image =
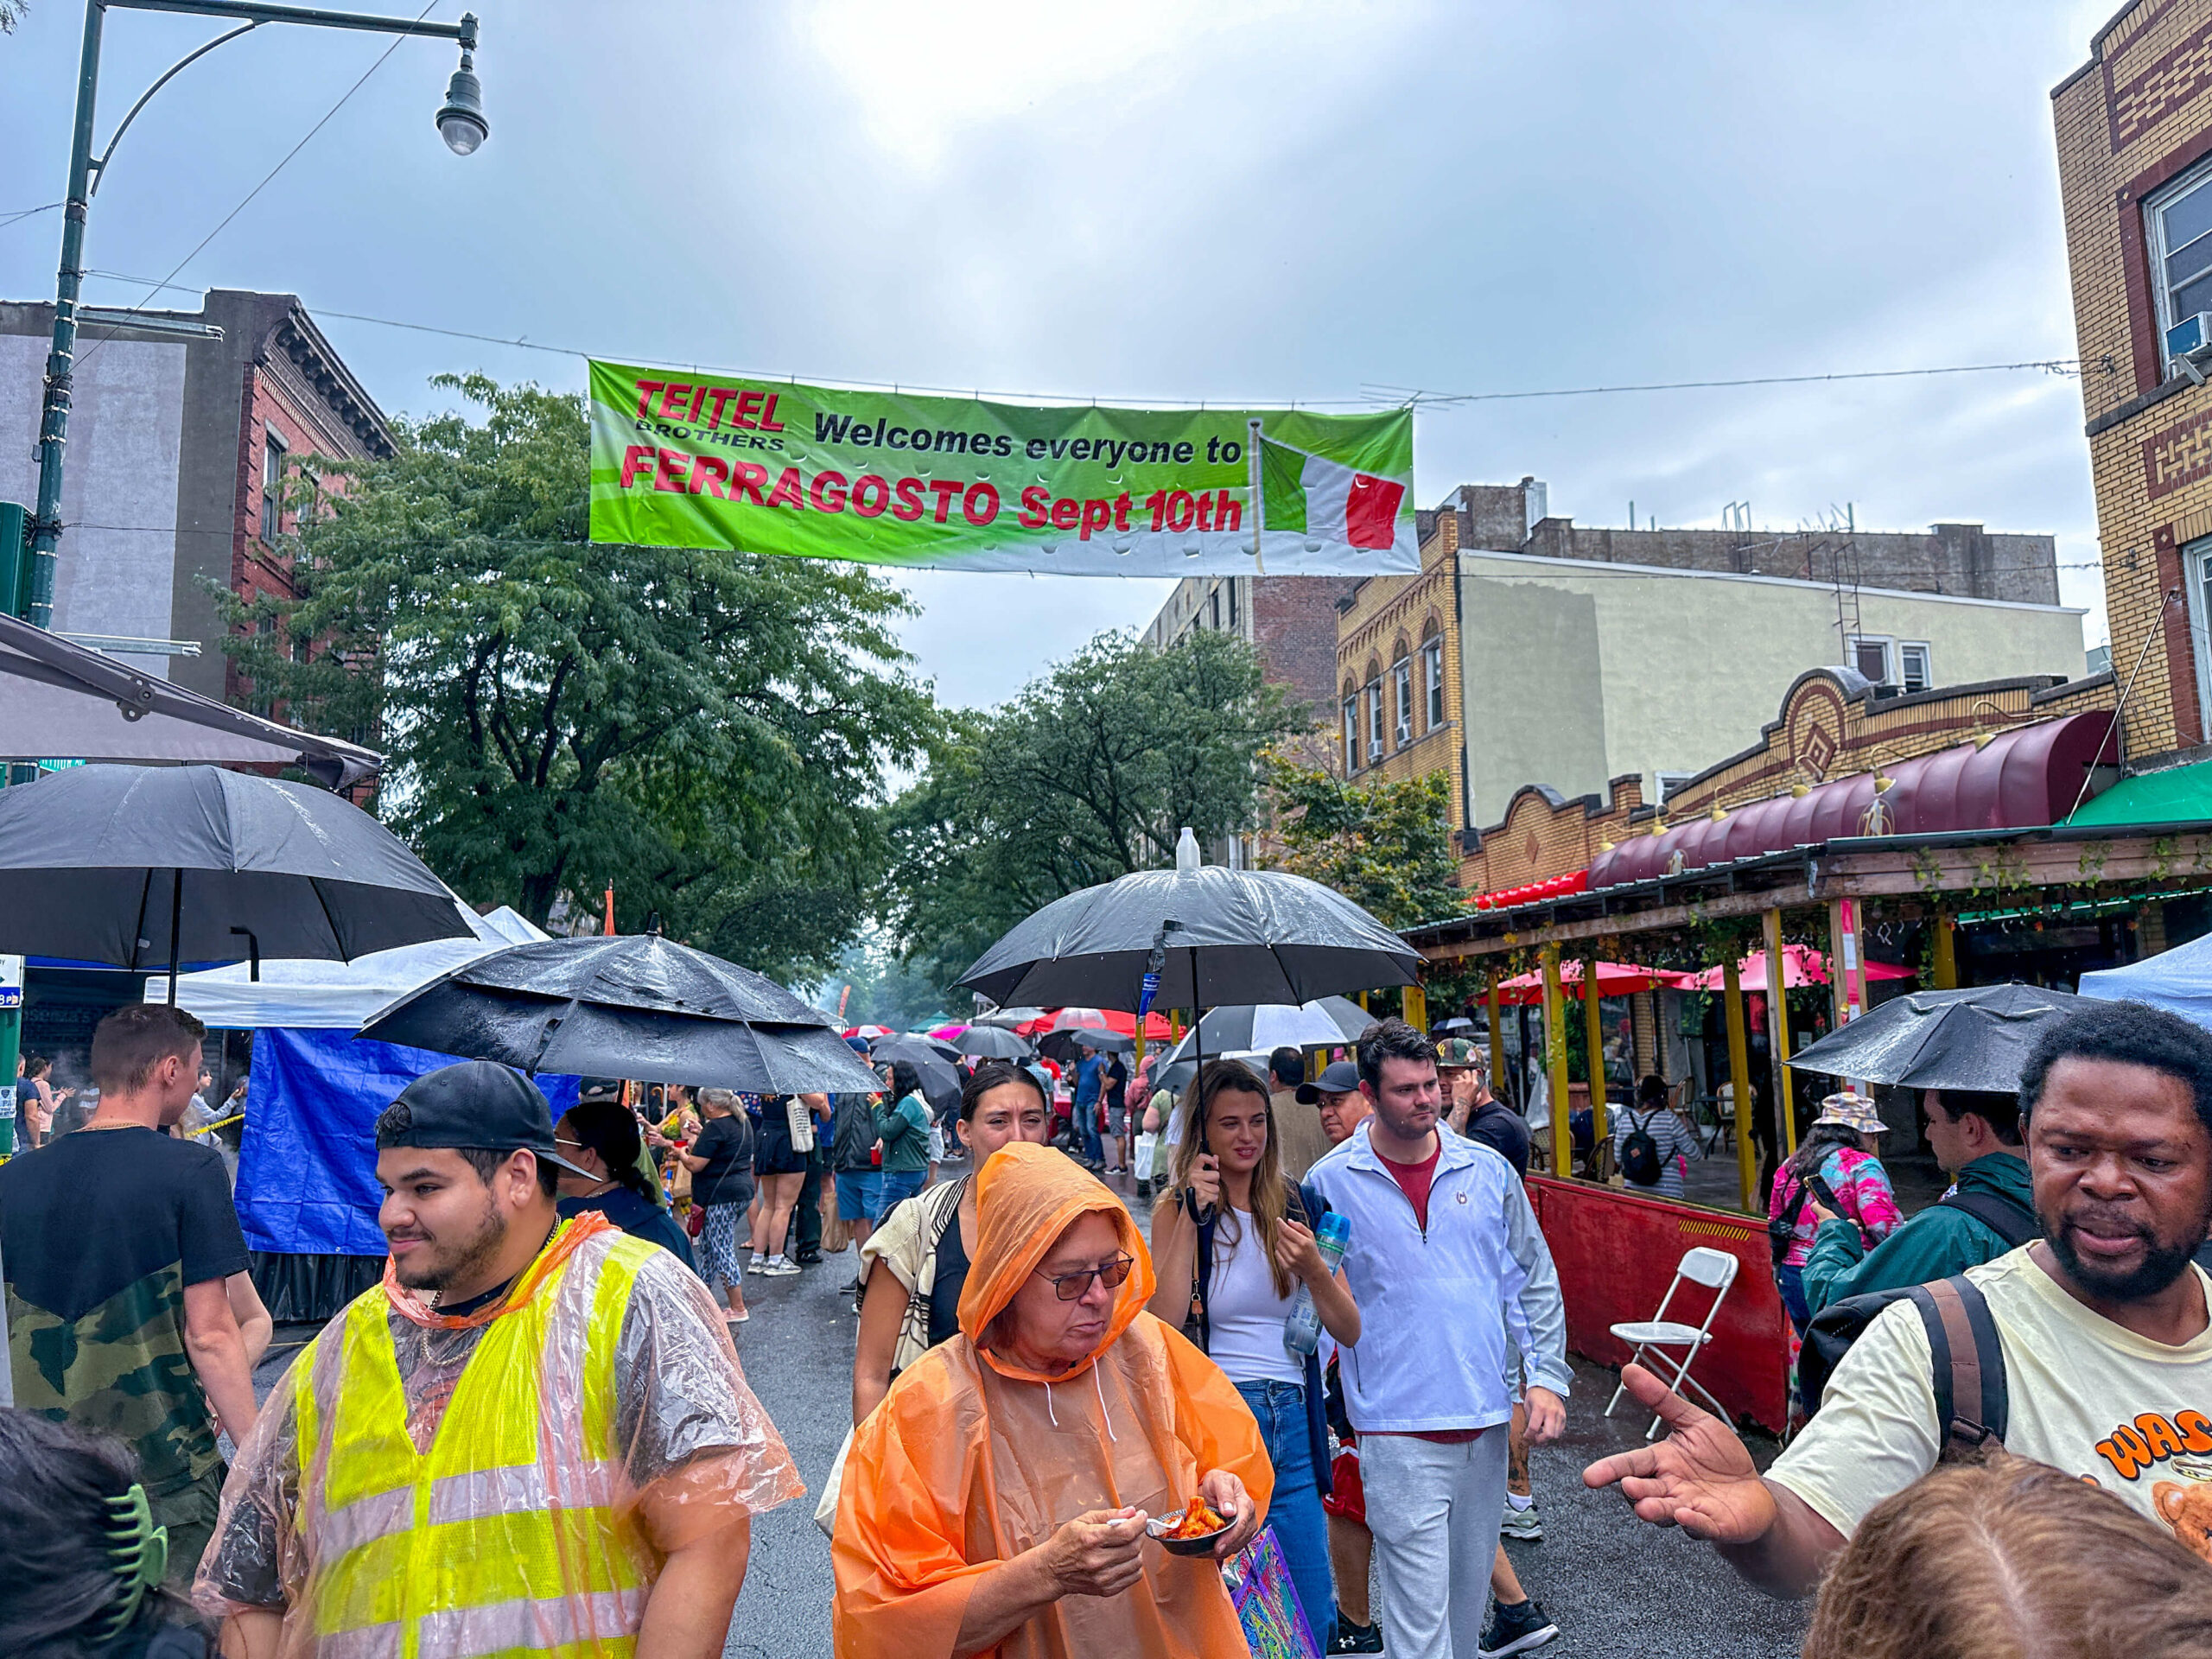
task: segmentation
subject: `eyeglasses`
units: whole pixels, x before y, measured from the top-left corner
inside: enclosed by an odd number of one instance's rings
[[[1094,1277],[1107,1290],[1117,1289],[1127,1280],[1134,1265],[1134,1257],[1121,1253],[1104,1265],[1072,1273],[1052,1274],[1038,1272],[1032,1276],[1048,1278],[1052,1284],[1058,1299],[1063,1301],[1074,1301],[1085,1295]]]

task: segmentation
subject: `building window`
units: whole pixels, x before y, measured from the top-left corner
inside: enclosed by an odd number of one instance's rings
[[[1391,669],[1394,735],[1394,747],[1402,749],[1412,742],[1413,709],[1412,669],[1409,660],[1400,658]]]
[[[1370,682],[1365,690],[1368,714],[1368,728],[1367,760],[1370,764],[1379,762],[1384,754],[1384,717],[1382,681],[1378,678]]]
[[[1237,579],[1232,578],[1228,582],[1228,620],[1230,632],[1238,632]]]
[[[1361,765],[1358,745],[1358,695],[1355,692],[1345,696],[1342,704],[1343,737],[1345,773],[1348,777],[1359,769]]]
[[[2152,279],[2161,339],[2167,329],[2198,313],[2212,311],[2212,166],[2201,165],[2150,199],[2145,208],[2151,246]]]
[[[2212,536],[2188,543],[2183,550],[2190,628],[2196,665],[2200,710],[2200,730],[2212,730],[2212,635],[2208,635],[2208,627],[2212,626]]]
[[[1424,642],[1421,654],[1423,692],[1427,730],[1433,731],[1446,724],[1443,677],[1443,640],[1440,635]]]
[[[1929,646],[1924,642],[1901,642],[1898,646],[1899,673],[1904,690],[1908,693],[1927,690],[1932,683]]]
[[[1210,595],[1211,613],[1210,628],[1219,632],[1222,625],[1221,596],[1219,588],[1212,589]]]
[[[262,492],[260,538],[273,546],[278,537],[281,524],[283,464],[286,450],[281,441],[271,434],[264,436],[264,450]]]
[[[1885,637],[1856,636],[1851,640],[1850,665],[1865,678],[1878,687],[1896,683],[1891,664],[1891,641]]]
[[[1662,806],[1696,774],[1691,772],[1660,771],[1655,773],[1658,803]]]

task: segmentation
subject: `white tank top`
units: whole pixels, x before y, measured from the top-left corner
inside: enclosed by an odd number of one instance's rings
[[[1276,1296],[1266,1253],[1249,1212],[1224,1210],[1224,1219],[1234,1215],[1240,1237],[1233,1248],[1225,1242],[1226,1225],[1217,1226],[1207,1300],[1210,1356],[1233,1382],[1274,1381],[1303,1383],[1304,1366],[1286,1350],[1282,1338],[1293,1298]]]

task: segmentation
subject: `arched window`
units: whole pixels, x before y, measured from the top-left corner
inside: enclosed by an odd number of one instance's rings
[[[1426,731],[1436,731],[1446,723],[1444,682],[1444,641],[1440,624],[1433,617],[1424,626],[1424,637],[1420,653],[1420,683]]]
[[[1356,682],[1347,677],[1342,690],[1341,716],[1344,775],[1348,778],[1360,768],[1358,700],[1358,688]]]

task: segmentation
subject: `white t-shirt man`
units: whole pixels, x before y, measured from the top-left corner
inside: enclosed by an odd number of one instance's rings
[[[2007,1450],[2089,1480],[2120,1497],[2212,1560],[2212,1327],[2179,1347],[2157,1343],[2101,1317],[2068,1294],[2024,1247],[1967,1273],[1985,1295],[1999,1334],[2008,1381]],[[1907,1300],[1885,1308],[1852,1346],[1829,1382],[1820,1412],[1768,1471],[1847,1537],[1875,1505],[1936,1467],[1942,1438],[1932,1388],[1930,1349],[1918,1310]],[[2201,1283],[2212,1300],[2212,1281],[2192,1265]]]

